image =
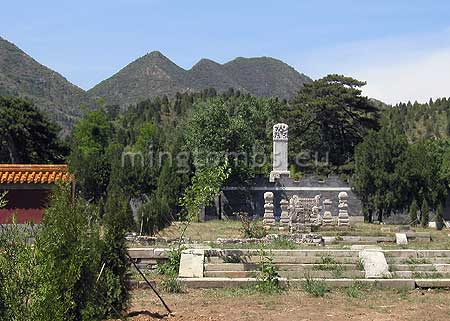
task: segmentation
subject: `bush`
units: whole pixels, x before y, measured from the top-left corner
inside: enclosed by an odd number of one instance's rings
[[[161,275],[166,276],[161,283],[162,288],[167,292],[172,293],[177,293],[181,292],[181,288],[180,284],[177,279],[178,275],[181,257],[181,254],[184,249],[181,245],[176,248],[172,248],[168,253],[168,257],[167,261],[161,264],[159,262],[156,267],[156,272]]]
[[[122,311],[127,307],[129,299],[129,290],[127,273],[130,263],[127,254],[127,249],[125,237],[127,232],[134,227],[134,223],[129,205],[127,200],[123,193],[119,189],[111,188],[108,192],[108,196],[105,208],[105,213],[103,221],[104,233],[104,239],[101,258],[101,263],[105,265],[102,278],[100,278],[107,303],[108,314],[110,315],[115,311]]]
[[[142,231],[146,234],[153,234],[163,227],[168,225],[172,220],[170,216],[170,208],[165,197],[159,198],[154,194],[150,199],[140,207],[138,214],[140,221],[142,221]]]
[[[261,248],[259,251],[259,257],[260,259],[258,263],[259,270],[256,277],[257,279],[256,289],[261,292],[269,293],[273,293],[280,292],[282,289],[279,282],[279,275],[273,262],[273,257]]]
[[[182,252],[185,248],[181,246],[180,246],[176,248],[172,248],[168,253],[168,260],[163,263],[158,263],[156,267],[156,272],[161,275],[170,276],[177,276],[178,274]]]
[[[35,315],[38,320],[98,320],[105,316],[106,308],[95,280],[101,268],[101,260],[102,246],[100,239],[98,220],[96,208],[85,203],[79,199],[71,200],[69,187],[61,184],[52,196],[50,206],[45,212],[40,232],[37,236],[35,245],[37,249],[36,262],[37,287],[34,300]]]
[[[241,221],[241,229],[244,238],[262,238],[266,236],[267,232],[261,224],[256,221],[255,221],[250,218],[249,217],[247,213],[242,213],[242,212],[238,214]]]
[[[31,226],[23,228],[15,224],[7,226],[2,226],[0,230],[0,320],[4,321],[27,320],[32,320],[32,304],[33,294],[35,290],[35,248],[29,243],[29,238],[33,236]]]
[[[44,321],[88,321],[103,320],[115,312],[114,317],[121,317],[120,312],[126,305],[127,292],[122,291],[127,267],[122,265],[126,249],[123,245],[123,231],[116,224],[105,223],[105,239],[100,238],[100,229],[98,207],[87,204],[78,198],[72,199],[69,186],[60,184],[52,195],[49,208],[45,212],[42,223],[37,233],[30,226],[23,230],[14,225],[2,229],[0,239],[0,319],[7,321],[11,320]],[[103,264],[106,264],[101,277],[97,280]],[[31,238],[35,238],[35,242],[31,245]]]

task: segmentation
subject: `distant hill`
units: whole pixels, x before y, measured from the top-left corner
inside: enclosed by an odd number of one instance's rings
[[[89,102],[84,90],[72,84],[61,75],[39,63],[13,44],[0,37],[0,95],[7,95],[23,97],[33,101],[39,108],[47,113],[51,119],[57,122],[61,126],[66,129],[71,127],[81,113],[80,104]]]
[[[253,58],[237,58],[224,64],[220,64],[208,59],[202,59],[188,71],[178,66],[158,51],[154,51],[132,62],[110,78],[103,81],[88,91],[89,96],[93,98],[104,97],[108,104],[116,104],[123,105],[132,104],[150,97],[163,95],[172,96],[178,92],[197,91],[212,87],[221,92],[233,88],[253,95],[268,97],[273,96],[289,99],[306,83],[311,82],[310,78],[298,72],[293,68],[279,60],[267,57]]]
[[[83,112],[83,104],[89,108],[94,107],[96,98],[103,98],[108,105],[117,104],[123,106],[134,104],[151,97],[166,95],[170,97],[179,92],[194,92],[209,88],[214,88],[219,92],[224,92],[231,88],[257,96],[269,97],[273,96],[289,99],[306,83],[311,82],[310,78],[300,73],[282,61],[270,57],[248,58],[237,58],[224,64],[220,64],[208,59],[202,59],[189,70],[185,70],[157,51],[152,52],[132,62],[114,75],[98,84],[87,92],[71,83],[60,74],[39,63],[16,46],[8,41],[0,37],[0,95],[20,96],[31,100],[53,120],[57,122],[67,133]]]

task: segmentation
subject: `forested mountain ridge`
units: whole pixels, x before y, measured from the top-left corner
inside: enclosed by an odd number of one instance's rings
[[[450,137],[450,99],[444,98],[440,98],[433,101],[432,99],[427,103],[401,103],[396,105],[391,108],[387,109],[387,117],[391,118],[399,126],[401,126],[409,142],[416,142],[425,139],[441,139]]]
[[[188,71],[178,66],[158,51],[154,51],[132,62],[110,78],[103,81],[87,92],[93,98],[104,97],[107,104],[129,105],[156,96],[173,96],[178,92],[195,92],[214,87],[218,92],[224,92],[231,88],[260,97],[269,97],[274,96],[284,99],[291,99],[300,88],[306,83],[312,82],[310,78],[298,72],[293,68],[281,61],[270,57],[246,58],[240,57],[224,64],[220,64],[208,59],[202,59]]]
[[[8,41],[0,37],[0,95],[20,97],[26,98],[32,101],[52,119],[65,128],[70,128],[81,114],[80,104],[87,104],[89,100],[84,90],[74,85],[58,73],[39,63],[16,46]]]
[[[57,122],[65,132],[69,131],[84,112],[83,105],[88,110],[94,108],[97,100],[103,104],[125,107],[153,97],[163,96],[174,97],[179,92],[197,92],[206,89],[214,88],[218,93],[227,91],[231,88],[260,97],[270,97],[275,96],[282,99],[291,99],[304,84],[313,80],[281,61],[270,57],[246,58],[240,57],[224,64],[220,64],[208,59],[202,59],[189,70],[183,69],[159,52],[154,51],[132,62],[115,74],[86,91],[71,83],[60,74],[41,64],[12,43],[0,37],[0,95],[22,97],[30,100],[52,120]]]

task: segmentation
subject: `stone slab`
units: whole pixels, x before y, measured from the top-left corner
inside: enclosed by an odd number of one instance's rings
[[[396,243],[396,244],[401,245],[407,245],[408,243],[407,237],[406,233],[395,233]]]
[[[212,278],[207,277],[203,278],[178,278],[179,281],[185,286],[189,288],[237,288],[249,286],[257,282],[256,278]],[[347,287],[355,283],[355,282],[377,286],[385,288],[399,288],[414,289],[416,285],[415,280],[411,279],[326,279],[322,280],[330,287]],[[290,286],[302,286],[306,280],[304,279],[297,279],[287,280],[280,277],[280,284],[283,286],[289,285]]]
[[[415,279],[416,286],[422,288],[450,288],[450,279]]]
[[[203,274],[205,251],[201,249],[189,249],[183,251],[181,255],[179,273],[179,277],[190,278],[202,278]]]
[[[375,250],[364,250],[359,252],[359,256],[362,261],[364,268],[366,278],[382,278],[389,277],[392,275],[389,271],[389,267],[385,258],[383,252]]]
[[[351,250],[356,250],[360,251],[368,249],[371,250],[380,250],[381,252],[382,248],[380,246],[374,245],[370,245],[370,244],[368,245],[351,245]]]

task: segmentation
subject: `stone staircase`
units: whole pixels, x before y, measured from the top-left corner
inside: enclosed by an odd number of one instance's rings
[[[385,250],[384,253],[386,260],[389,265],[389,269],[393,276],[397,278],[431,279],[437,279],[450,278],[450,250]]]
[[[307,277],[316,278],[364,278],[365,274],[358,256],[358,251],[336,250],[338,251],[316,250],[275,250],[271,251],[265,251],[265,255],[273,260],[273,263],[279,273],[280,277],[288,279],[295,279]],[[257,250],[207,250],[205,253],[204,277],[241,278],[255,277],[257,273],[258,267],[257,263],[261,261],[261,253]]]
[[[179,280],[186,286],[191,287],[213,288],[218,287],[238,287],[247,285],[257,281],[258,263],[262,260],[271,259],[280,277],[281,283],[290,285],[301,284],[308,278],[321,279],[333,286],[348,286],[355,282],[377,284],[381,286],[410,288],[421,287],[450,287],[450,251],[424,250],[388,250],[374,249],[340,250],[327,249],[315,250],[266,250],[263,256],[259,250],[251,249],[206,249],[188,253],[181,260]],[[385,272],[377,275],[377,269]]]

